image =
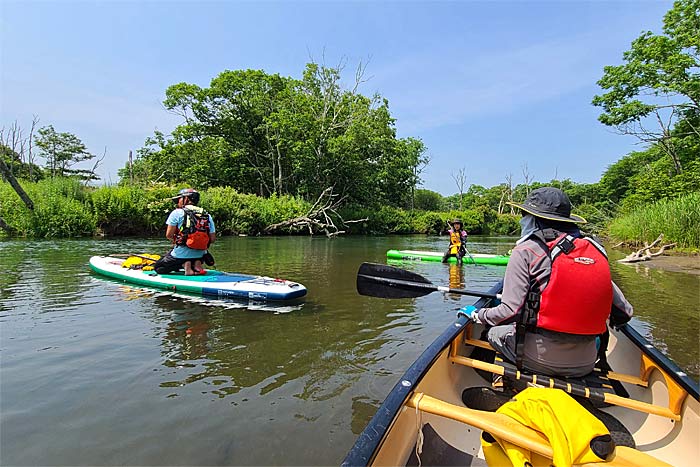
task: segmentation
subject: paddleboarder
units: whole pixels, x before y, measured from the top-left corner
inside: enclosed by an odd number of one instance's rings
[[[173,249],[154,264],[155,271],[160,274],[166,274],[184,268],[186,275],[204,274],[206,272],[201,265],[203,260],[212,266],[213,258],[208,252],[208,247],[216,241],[214,220],[205,210],[198,206],[200,195],[197,191],[191,188],[181,190],[172,200],[177,207],[171,212],[166,221],[166,238],[173,242]]]
[[[466,244],[468,233],[463,229],[461,219],[454,219],[451,223],[451,227],[448,231],[450,239],[450,244],[442,259],[443,264],[447,262],[449,258],[453,256],[457,258],[457,262],[460,266],[462,263],[462,259],[466,253]]]

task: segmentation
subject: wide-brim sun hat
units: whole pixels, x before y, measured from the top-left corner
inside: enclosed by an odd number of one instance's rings
[[[537,217],[560,222],[583,223],[588,223],[583,217],[577,215],[571,214],[571,203],[567,195],[560,189],[553,187],[543,187],[534,190],[530,193],[522,204],[513,202],[506,202],[509,204]]]

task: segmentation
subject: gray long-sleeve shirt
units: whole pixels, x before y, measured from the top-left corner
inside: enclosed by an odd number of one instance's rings
[[[531,280],[536,279],[543,291],[547,285],[551,274],[552,264],[548,253],[541,242],[531,237],[519,242],[512,252],[505,273],[501,303],[495,307],[478,309],[479,320],[489,326],[497,326],[515,323],[524,307]],[[571,335],[544,331],[536,334],[527,334],[525,341],[525,361],[534,361],[551,368],[580,367],[590,367],[591,371],[596,358],[595,336]],[[633,309],[618,287],[613,282],[613,306],[629,317],[633,315]],[[540,239],[545,240],[538,232]]]

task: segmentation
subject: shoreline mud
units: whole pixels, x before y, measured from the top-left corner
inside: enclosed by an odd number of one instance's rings
[[[630,264],[647,266],[653,268],[674,272],[680,272],[697,275],[700,275],[700,256],[662,255],[649,260]]]

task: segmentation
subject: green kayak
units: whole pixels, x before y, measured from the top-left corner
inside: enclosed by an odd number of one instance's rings
[[[443,253],[437,252],[410,250],[387,250],[387,259],[404,260],[409,260],[438,262],[442,262]],[[472,253],[471,255],[465,255],[463,259],[463,264],[479,264],[504,265],[508,265],[509,256],[505,255],[481,254],[476,254]],[[447,262],[454,263],[457,261],[455,257],[450,257]]]

